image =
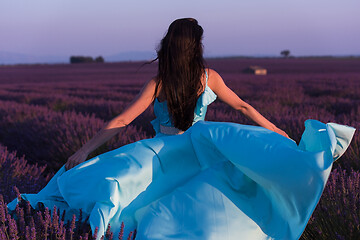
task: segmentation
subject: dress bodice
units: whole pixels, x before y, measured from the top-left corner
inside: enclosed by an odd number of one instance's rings
[[[205,69],[206,78],[206,82],[205,89],[199,97],[197,101],[196,106],[194,112],[194,117],[193,124],[200,120],[204,120],[206,115],[207,107],[210,104],[218,97],[211,89],[207,84],[208,78],[208,74]],[[156,117],[151,123],[156,133],[156,136],[163,135],[160,131],[160,125],[168,127],[174,127],[169,114],[167,107],[166,100],[161,102],[156,98],[154,102],[154,113]]]

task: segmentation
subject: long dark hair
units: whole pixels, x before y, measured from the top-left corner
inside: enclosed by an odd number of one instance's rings
[[[168,109],[172,122],[176,128],[185,131],[191,126],[194,118],[194,112],[199,93],[202,88],[201,78],[204,72],[203,46],[202,43],[203,29],[194,18],[178,19],[172,22],[165,36],[162,40],[157,51],[158,67],[157,80],[154,97],[156,97],[160,86],[166,100]]]

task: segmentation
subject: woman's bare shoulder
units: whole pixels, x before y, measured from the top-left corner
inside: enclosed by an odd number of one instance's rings
[[[213,90],[218,85],[219,81],[223,81],[221,76],[220,76],[218,72],[213,69],[209,68],[206,68],[206,70],[208,74],[208,86]]]

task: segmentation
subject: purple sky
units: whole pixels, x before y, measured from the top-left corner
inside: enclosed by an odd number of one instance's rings
[[[153,51],[164,34],[168,26],[174,19],[182,17],[196,17],[205,30],[204,39],[205,53],[210,56],[241,55],[279,55],[280,51],[287,48],[294,56],[307,55],[360,55],[360,0],[301,0],[296,1],[286,0],[205,0],[184,0],[180,1],[162,0],[40,0],[33,1],[24,0],[9,0],[0,2],[0,51],[30,54],[51,55],[109,55],[129,51]]]

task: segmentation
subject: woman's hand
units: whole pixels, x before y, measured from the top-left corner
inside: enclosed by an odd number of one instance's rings
[[[275,127],[273,131],[277,133],[290,139],[290,138],[286,133],[286,132],[276,127]]]
[[[84,151],[82,149],[78,150],[78,151],[68,158],[68,160],[65,165],[66,170],[68,170],[85,161],[88,156],[88,154]]]

